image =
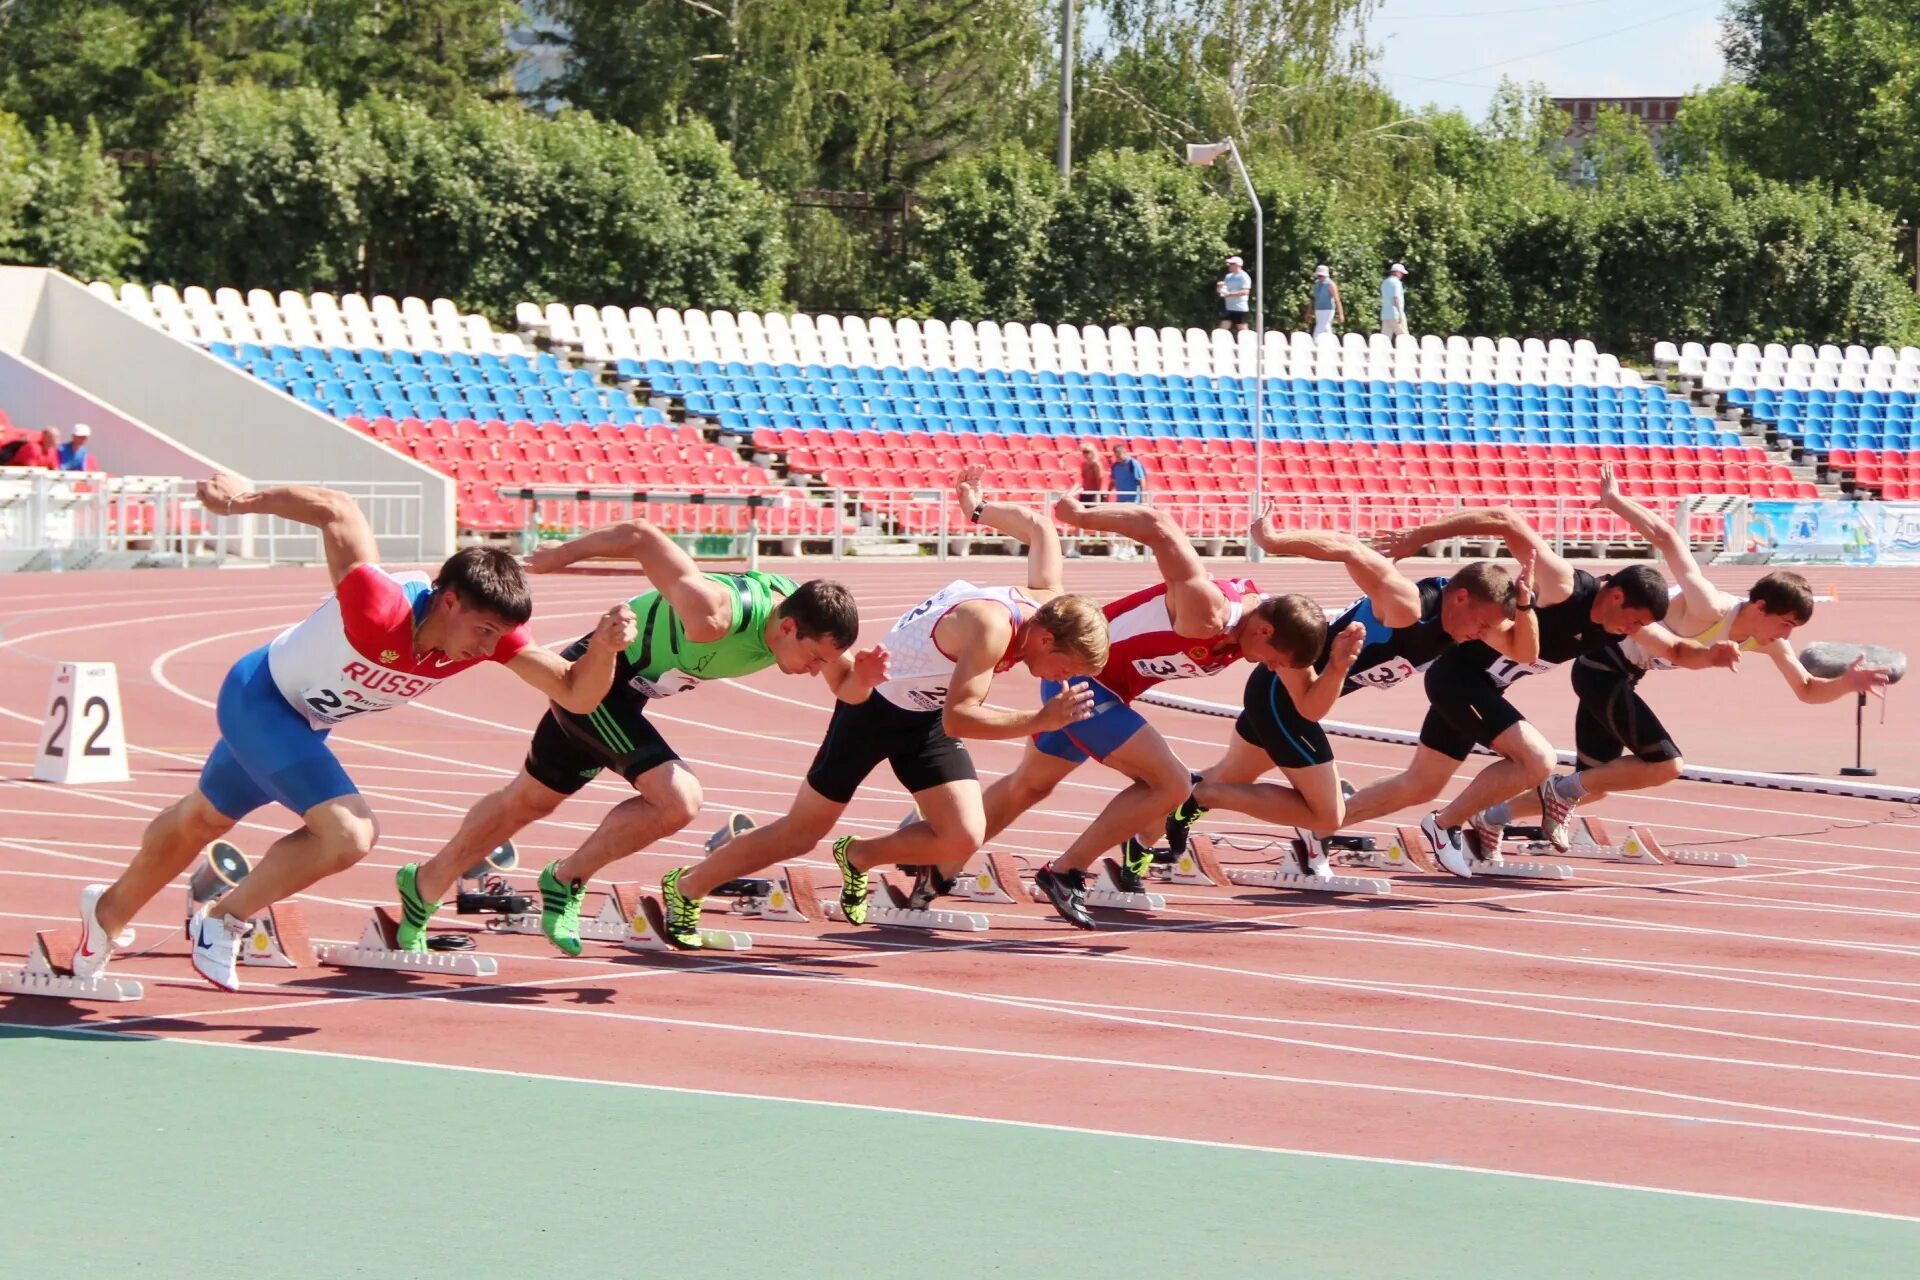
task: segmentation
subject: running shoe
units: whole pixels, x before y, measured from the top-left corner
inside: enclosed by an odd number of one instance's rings
[[[585,894],[584,882],[577,879],[564,883],[559,880],[555,872],[557,860],[543,869],[538,881],[542,902],[541,924],[543,932],[557,949],[570,956],[578,956],[583,950],[579,933],[579,917]]]
[[[1098,924],[1088,911],[1085,902],[1087,880],[1086,873],[1080,870],[1058,872],[1049,867],[1043,867],[1035,873],[1034,882],[1045,894],[1059,915],[1074,927],[1084,930],[1098,930]]]
[[[1550,776],[1537,789],[1542,811],[1541,827],[1546,839],[1559,851],[1565,852],[1570,846],[1569,822],[1573,806],[1566,798],[1560,795],[1556,788],[1556,777]]]
[[[1169,851],[1176,857],[1185,854],[1191,829],[1208,811],[1194,800],[1191,790],[1189,795],[1167,820],[1165,829]],[[1200,775],[1191,775],[1192,783],[1197,784],[1200,780]]]
[[[94,884],[83,889],[80,900],[81,938],[74,951],[72,965],[76,977],[91,978],[103,971],[114,950],[131,945],[135,934],[131,927],[124,929],[116,936],[109,937],[99,923],[97,917],[98,901],[108,889],[108,885]]]
[[[1504,836],[1504,827],[1488,820],[1484,810],[1471,815],[1469,824],[1476,838],[1479,856],[1486,859],[1492,859],[1499,856]]]
[[[237,973],[240,949],[252,926],[250,922],[230,916],[213,917],[203,908],[194,913],[189,922],[189,932],[193,942],[191,960],[194,969],[216,988],[230,992],[240,991]]]
[[[866,872],[854,868],[850,861],[850,849],[854,836],[844,836],[835,841],[832,847],[832,854],[842,880],[840,904],[848,923],[865,924],[868,913],[869,878]]]
[[[407,863],[398,868],[395,877],[402,908],[402,918],[396,930],[397,950],[413,952],[424,952],[428,951],[426,928],[441,906],[438,902],[429,903],[420,896],[417,884],[419,863]]]
[[[1121,845],[1117,881],[1122,891],[1130,893],[1146,892],[1146,880],[1154,863],[1156,850],[1144,844],[1136,837],[1130,837]]]
[[[687,867],[671,869],[662,879],[661,892],[666,928],[672,945],[687,949],[697,949],[704,945],[700,927],[702,899],[685,896],[678,887]]]
[[[927,911],[936,899],[951,895],[956,887],[956,880],[943,874],[939,867],[928,864],[901,868],[912,873],[915,877],[908,899],[908,909]]]
[[[1321,881],[1333,879],[1333,874],[1326,842],[1324,838],[1304,829],[1296,828],[1296,834],[1305,855],[1304,872]]]
[[[1438,823],[1438,811],[1433,811],[1423,818],[1420,829],[1432,847],[1439,865],[1451,874],[1464,879],[1472,879],[1472,859],[1462,840],[1461,827],[1442,828]]]

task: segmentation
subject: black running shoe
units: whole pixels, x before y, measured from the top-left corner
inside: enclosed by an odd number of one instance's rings
[[[1168,817],[1165,828],[1169,850],[1176,858],[1185,854],[1192,828],[1208,811],[1197,803],[1191,795]]]
[[[1098,925],[1085,906],[1086,873],[1078,870],[1059,872],[1044,867],[1035,873],[1034,882],[1045,894],[1060,916],[1073,926],[1083,930],[1098,930]]]
[[[1143,893],[1146,888],[1146,879],[1154,863],[1156,850],[1141,843],[1137,837],[1129,837],[1121,847],[1116,880],[1122,891],[1130,893]]]
[[[945,876],[937,866],[929,864],[902,868],[912,873],[915,878],[907,902],[908,909],[927,911],[938,897],[951,896],[956,886],[955,879]]]

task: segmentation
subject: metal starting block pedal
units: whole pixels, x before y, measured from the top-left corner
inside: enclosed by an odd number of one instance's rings
[[[385,907],[376,907],[356,944],[317,943],[313,948],[319,962],[336,967],[424,973],[469,977],[487,977],[497,975],[497,962],[493,957],[469,953],[439,951],[411,952],[398,949],[397,941],[398,919]]]
[[[595,921],[595,937],[605,937],[608,933],[629,950],[641,953],[697,949],[675,945],[667,933],[663,909],[656,897],[640,893],[637,886],[614,885]],[[742,951],[752,949],[752,935],[735,931],[701,929],[699,950]],[[589,937],[583,920],[582,937]]]
[[[986,851],[977,865],[970,866],[956,881],[952,896],[965,900],[984,903],[1013,904],[1030,900],[1029,894],[1022,881],[1020,864],[1010,855],[996,851]]]
[[[73,927],[37,932],[24,967],[0,972],[0,994],[108,1002],[128,1002],[142,1000],[144,992],[139,980],[113,978],[104,973],[90,978],[75,976],[72,966],[73,955],[80,941],[80,927]]]
[[[871,891],[866,926],[931,931],[982,932],[989,928],[988,917],[978,913],[912,908],[907,895],[882,872],[869,872]],[[816,896],[811,898],[827,918],[845,922],[845,914],[836,897]],[[811,883],[811,875],[800,868],[787,868],[796,899],[803,895],[800,882],[791,879],[797,871]]]
[[[781,868],[771,877],[735,880],[715,892],[733,898],[735,911],[764,918],[804,922],[824,918],[845,921],[836,896],[822,894],[810,869],[790,865]],[[869,877],[872,889],[866,925],[921,930],[980,932],[989,928],[986,916],[975,913],[911,909],[907,896],[883,874],[875,871]],[[731,814],[728,824],[707,841],[710,853],[754,824],[744,814]],[[917,808],[899,823],[903,827],[918,819]]]
[[[1564,864],[1505,858],[1497,846],[1493,851],[1484,850],[1471,830],[1464,830],[1463,838],[1473,859],[1472,868],[1474,877],[1503,878],[1572,879],[1572,868]],[[1434,864],[1431,852],[1427,850],[1425,838],[1417,828],[1401,826],[1395,828],[1397,842],[1411,859],[1417,853],[1423,865],[1440,874],[1445,873]]]
[[[1711,850],[1666,849],[1650,828],[1628,824],[1623,838],[1615,839],[1609,826],[1602,819],[1585,817],[1575,814],[1569,822],[1570,847],[1564,851],[1556,850],[1546,841],[1541,827],[1508,826],[1507,835],[1523,841],[1522,849],[1546,855],[1640,865],[1689,865],[1735,868],[1747,866],[1747,860],[1744,854]]]
[[[1305,852],[1297,838],[1278,842],[1283,850],[1277,866],[1256,868],[1229,866],[1220,862],[1215,838],[1197,832],[1189,837],[1187,852],[1171,863],[1156,863],[1156,872],[1163,868],[1167,882],[1207,886],[1232,886],[1296,890],[1315,893],[1389,895],[1392,891],[1391,882],[1381,879],[1346,876],[1317,877],[1305,870]]]

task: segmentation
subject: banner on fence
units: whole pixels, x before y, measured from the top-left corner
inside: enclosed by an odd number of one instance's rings
[[[1920,504],[1868,502],[1806,502],[1760,501],[1752,503],[1748,512],[1747,549],[1781,561],[1802,561],[1857,565],[1920,564]]]

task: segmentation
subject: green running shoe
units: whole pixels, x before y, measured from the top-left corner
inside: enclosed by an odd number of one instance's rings
[[[578,956],[582,950],[579,932],[579,917],[585,894],[584,882],[576,879],[564,885],[555,874],[557,860],[542,870],[538,883],[542,901],[541,925],[544,933],[559,950],[570,956]]]
[[[1154,862],[1155,849],[1145,845],[1136,837],[1131,836],[1121,845],[1120,886],[1124,892],[1136,893],[1145,892],[1145,882]]]
[[[396,931],[397,946],[400,951],[427,952],[426,928],[442,904],[426,902],[419,894],[417,884],[419,863],[407,863],[398,868],[395,878],[401,902],[402,916]]]
[[[1176,858],[1186,852],[1189,836],[1194,825],[1209,811],[1198,804],[1191,795],[1168,817],[1165,828],[1169,850]]]
[[[688,867],[680,867],[671,870],[662,878],[661,891],[666,927],[672,945],[688,949],[698,949],[704,945],[700,930],[701,899],[687,897],[680,892],[679,883]]]
[[[840,904],[849,923],[865,924],[868,913],[869,880],[867,873],[854,868],[850,861],[850,847],[854,837],[844,836],[835,841],[832,847],[832,855],[842,877]]]

